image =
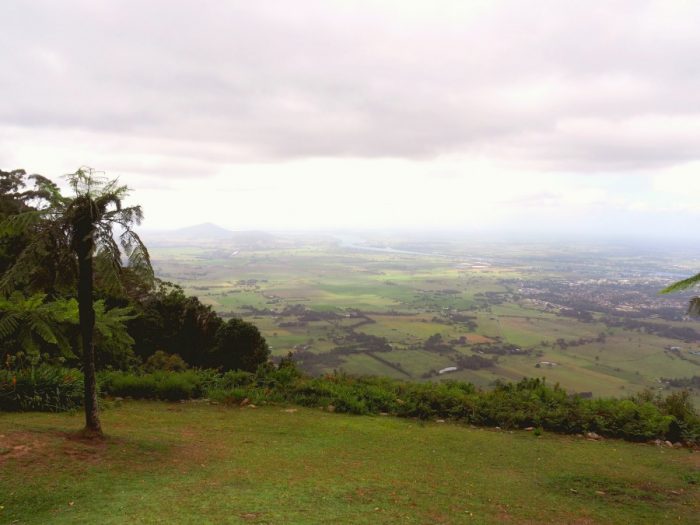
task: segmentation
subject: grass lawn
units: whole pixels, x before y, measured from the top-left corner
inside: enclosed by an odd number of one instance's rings
[[[103,413],[103,423],[110,437],[96,444],[75,439],[72,433],[81,427],[81,414],[0,414],[0,523],[46,524],[77,523],[350,523],[354,524],[399,523],[695,523],[700,512],[700,453],[609,440],[596,442],[570,437],[491,431],[437,423],[426,424],[387,417],[348,416],[307,409],[271,407],[239,409],[201,403],[127,402]]]

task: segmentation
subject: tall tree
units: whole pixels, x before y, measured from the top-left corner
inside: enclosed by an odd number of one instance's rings
[[[141,223],[143,214],[140,206],[123,207],[122,202],[129,193],[128,188],[98,174],[90,168],[82,168],[66,177],[73,194],[70,198],[63,196],[56,185],[42,177],[35,178],[40,202],[36,209],[8,217],[0,226],[0,235],[27,233],[31,240],[0,280],[0,292],[7,294],[21,284],[33,281],[36,275],[42,274],[44,264],[55,265],[56,260],[63,257],[63,264],[74,268],[56,268],[60,276],[73,270],[77,276],[77,293],[80,333],[85,381],[85,434],[99,436],[102,432],[98,411],[94,348],[95,314],[93,293],[97,276],[102,288],[115,294],[124,290],[123,281],[124,271],[123,256],[126,256],[131,278],[136,273],[143,282],[152,282],[153,274],[148,251],[132,227]]]

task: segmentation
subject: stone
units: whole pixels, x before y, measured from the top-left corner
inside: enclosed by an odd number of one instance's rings
[[[600,435],[594,432],[587,432],[585,435],[587,439],[592,440],[599,440],[604,439]]]

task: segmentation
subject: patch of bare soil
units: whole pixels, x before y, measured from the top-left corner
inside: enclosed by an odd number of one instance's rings
[[[39,455],[46,449],[51,440],[47,435],[41,433],[27,432],[11,432],[4,434],[0,434],[0,465],[11,459],[24,458],[29,458],[34,455]]]
[[[0,434],[0,465],[10,460],[19,462],[28,465],[39,461],[44,465],[55,463],[65,458],[78,459],[82,462],[96,461],[103,458],[107,450],[108,440],[104,438],[90,438],[78,433],[73,433],[49,431],[45,432],[29,431],[15,431],[7,433]]]

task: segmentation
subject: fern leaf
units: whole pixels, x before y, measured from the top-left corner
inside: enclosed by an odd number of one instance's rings
[[[21,316],[16,313],[9,312],[0,318],[0,339],[6,339],[12,336],[16,331],[19,325],[20,319],[21,321]]]
[[[700,274],[697,274],[689,278],[676,282],[665,288],[659,293],[666,294],[684,290],[694,286],[700,284]]]

